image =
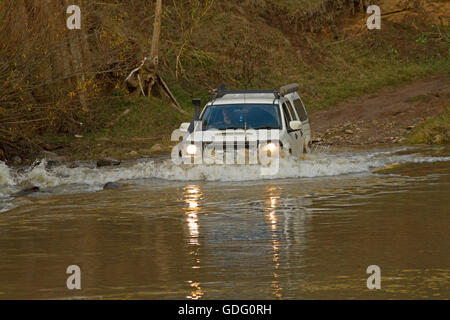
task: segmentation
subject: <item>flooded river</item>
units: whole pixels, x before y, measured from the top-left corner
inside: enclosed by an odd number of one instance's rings
[[[13,169],[0,162],[0,298],[62,299],[71,298],[94,299],[358,299],[450,299],[450,149],[442,147],[396,147],[317,150],[303,160],[282,159],[278,175],[262,178],[257,166],[176,166],[166,159],[145,159],[111,168],[96,168],[89,162],[76,168],[66,165],[48,167],[45,161],[30,168]],[[77,264],[81,269],[81,291],[68,291],[66,268]],[[381,268],[381,290],[368,290],[366,269],[373,264]],[[25,197],[13,197],[14,192],[37,185],[42,191]],[[104,191],[102,186],[111,181],[121,182],[121,189]]]

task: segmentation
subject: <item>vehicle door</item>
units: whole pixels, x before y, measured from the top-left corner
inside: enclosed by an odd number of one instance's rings
[[[297,155],[303,153],[304,149],[303,150],[304,140],[304,132],[303,127],[302,129],[290,132],[295,140],[296,144],[295,144],[298,149]],[[286,104],[289,112],[291,116],[292,121],[300,121],[298,116],[290,101],[288,100],[287,99]]]
[[[300,97],[297,93],[295,93],[289,98],[291,99],[293,104],[298,115],[299,119],[302,123],[304,136],[304,141],[305,149],[308,149],[309,144],[311,140],[311,131],[309,119],[304,105]]]
[[[296,120],[293,117],[294,113],[291,105],[287,99],[286,101],[282,102],[282,108],[284,117],[286,132],[287,132],[288,140],[290,145],[291,153],[296,156],[300,156],[303,150],[302,145],[302,137],[301,130],[295,131],[290,128],[290,122]]]

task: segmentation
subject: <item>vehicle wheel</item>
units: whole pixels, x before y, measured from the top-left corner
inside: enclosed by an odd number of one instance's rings
[[[305,141],[303,149],[304,154],[305,153],[310,153],[311,149],[310,151],[310,145],[309,141],[307,144]]]

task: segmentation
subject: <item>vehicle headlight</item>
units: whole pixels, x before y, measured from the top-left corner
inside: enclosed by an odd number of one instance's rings
[[[189,145],[188,145],[186,149],[186,152],[190,155],[195,155],[197,152],[197,146],[193,144]]]
[[[264,150],[267,151],[271,152],[272,153],[277,150],[278,147],[279,146],[274,143],[267,143],[269,144],[265,145]]]

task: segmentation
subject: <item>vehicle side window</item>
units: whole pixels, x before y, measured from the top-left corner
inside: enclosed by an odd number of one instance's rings
[[[308,120],[308,117],[305,109],[303,104],[300,99],[296,99],[295,101],[294,99],[294,105],[300,118],[300,122],[301,120],[303,122]]]
[[[284,117],[286,125],[287,130],[289,131],[291,130],[289,125],[292,120],[292,119],[289,112],[287,107],[285,103],[282,104],[282,105]]]
[[[291,119],[294,121],[298,120],[297,116],[290,102],[288,101],[286,101],[287,106],[291,116]]]

